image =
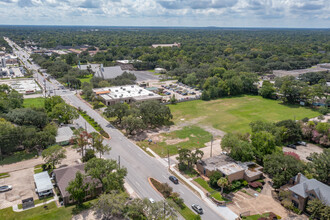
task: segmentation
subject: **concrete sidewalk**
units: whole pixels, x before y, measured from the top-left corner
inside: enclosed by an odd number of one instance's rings
[[[16,205],[12,206],[14,212],[20,212],[35,208],[40,206],[48,204],[52,202],[56,201],[55,197],[54,199],[52,199],[43,203],[38,204],[33,207],[25,209],[20,209],[19,210],[18,205]]]

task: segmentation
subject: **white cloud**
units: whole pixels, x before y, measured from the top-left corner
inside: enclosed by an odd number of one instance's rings
[[[141,26],[145,25],[162,26],[171,26],[175,25],[192,26],[236,26],[297,27],[330,27],[329,17],[330,11],[330,1],[326,0],[100,0],[96,1],[92,0],[0,0],[0,19],[3,24],[63,24],[68,25],[72,24],[79,25],[132,25]]]

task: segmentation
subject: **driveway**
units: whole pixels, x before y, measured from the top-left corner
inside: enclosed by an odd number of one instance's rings
[[[38,158],[27,160],[12,164],[1,166],[1,172],[8,172],[10,175],[10,177],[0,179],[0,185],[12,185],[12,190],[0,194],[0,209],[12,206],[17,204],[21,204],[22,200],[31,197],[38,200],[38,196],[35,192],[35,187],[33,175],[34,175],[34,166],[44,163],[41,157]],[[70,147],[66,147],[67,153],[67,158],[62,161],[60,165],[57,165],[57,167],[74,165],[78,163],[81,157],[75,150]]]
[[[308,162],[309,161],[305,158],[307,157],[312,153],[322,153],[324,149],[314,144],[312,144],[308,143],[307,146],[298,145],[297,148],[298,149],[287,148],[289,147],[283,147],[283,152],[293,152],[297,154],[300,158],[300,159]]]
[[[0,193],[0,209],[1,209],[12,206],[16,204],[20,204],[22,200],[27,198],[32,197],[35,199],[39,199],[36,193],[35,192],[35,188],[33,174],[34,176],[34,168],[27,168],[29,169],[17,170],[19,171],[10,172],[10,177],[0,179],[0,185],[10,185],[12,186],[12,190],[2,193]]]

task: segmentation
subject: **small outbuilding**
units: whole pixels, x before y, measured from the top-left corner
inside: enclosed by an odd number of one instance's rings
[[[39,197],[48,196],[53,194],[53,185],[47,171],[45,171],[40,173],[34,174],[34,180],[36,188],[36,190],[35,190]]]

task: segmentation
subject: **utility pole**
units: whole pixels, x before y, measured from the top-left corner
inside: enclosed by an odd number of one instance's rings
[[[213,134],[211,137],[211,146],[210,157],[212,157],[212,153],[213,143]]]
[[[85,121],[85,129],[87,133],[87,123]]]
[[[166,212],[165,205],[166,205],[164,200],[164,219],[166,219]]]
[[[120,155],[118,155],[118,163],[120,169]]]

